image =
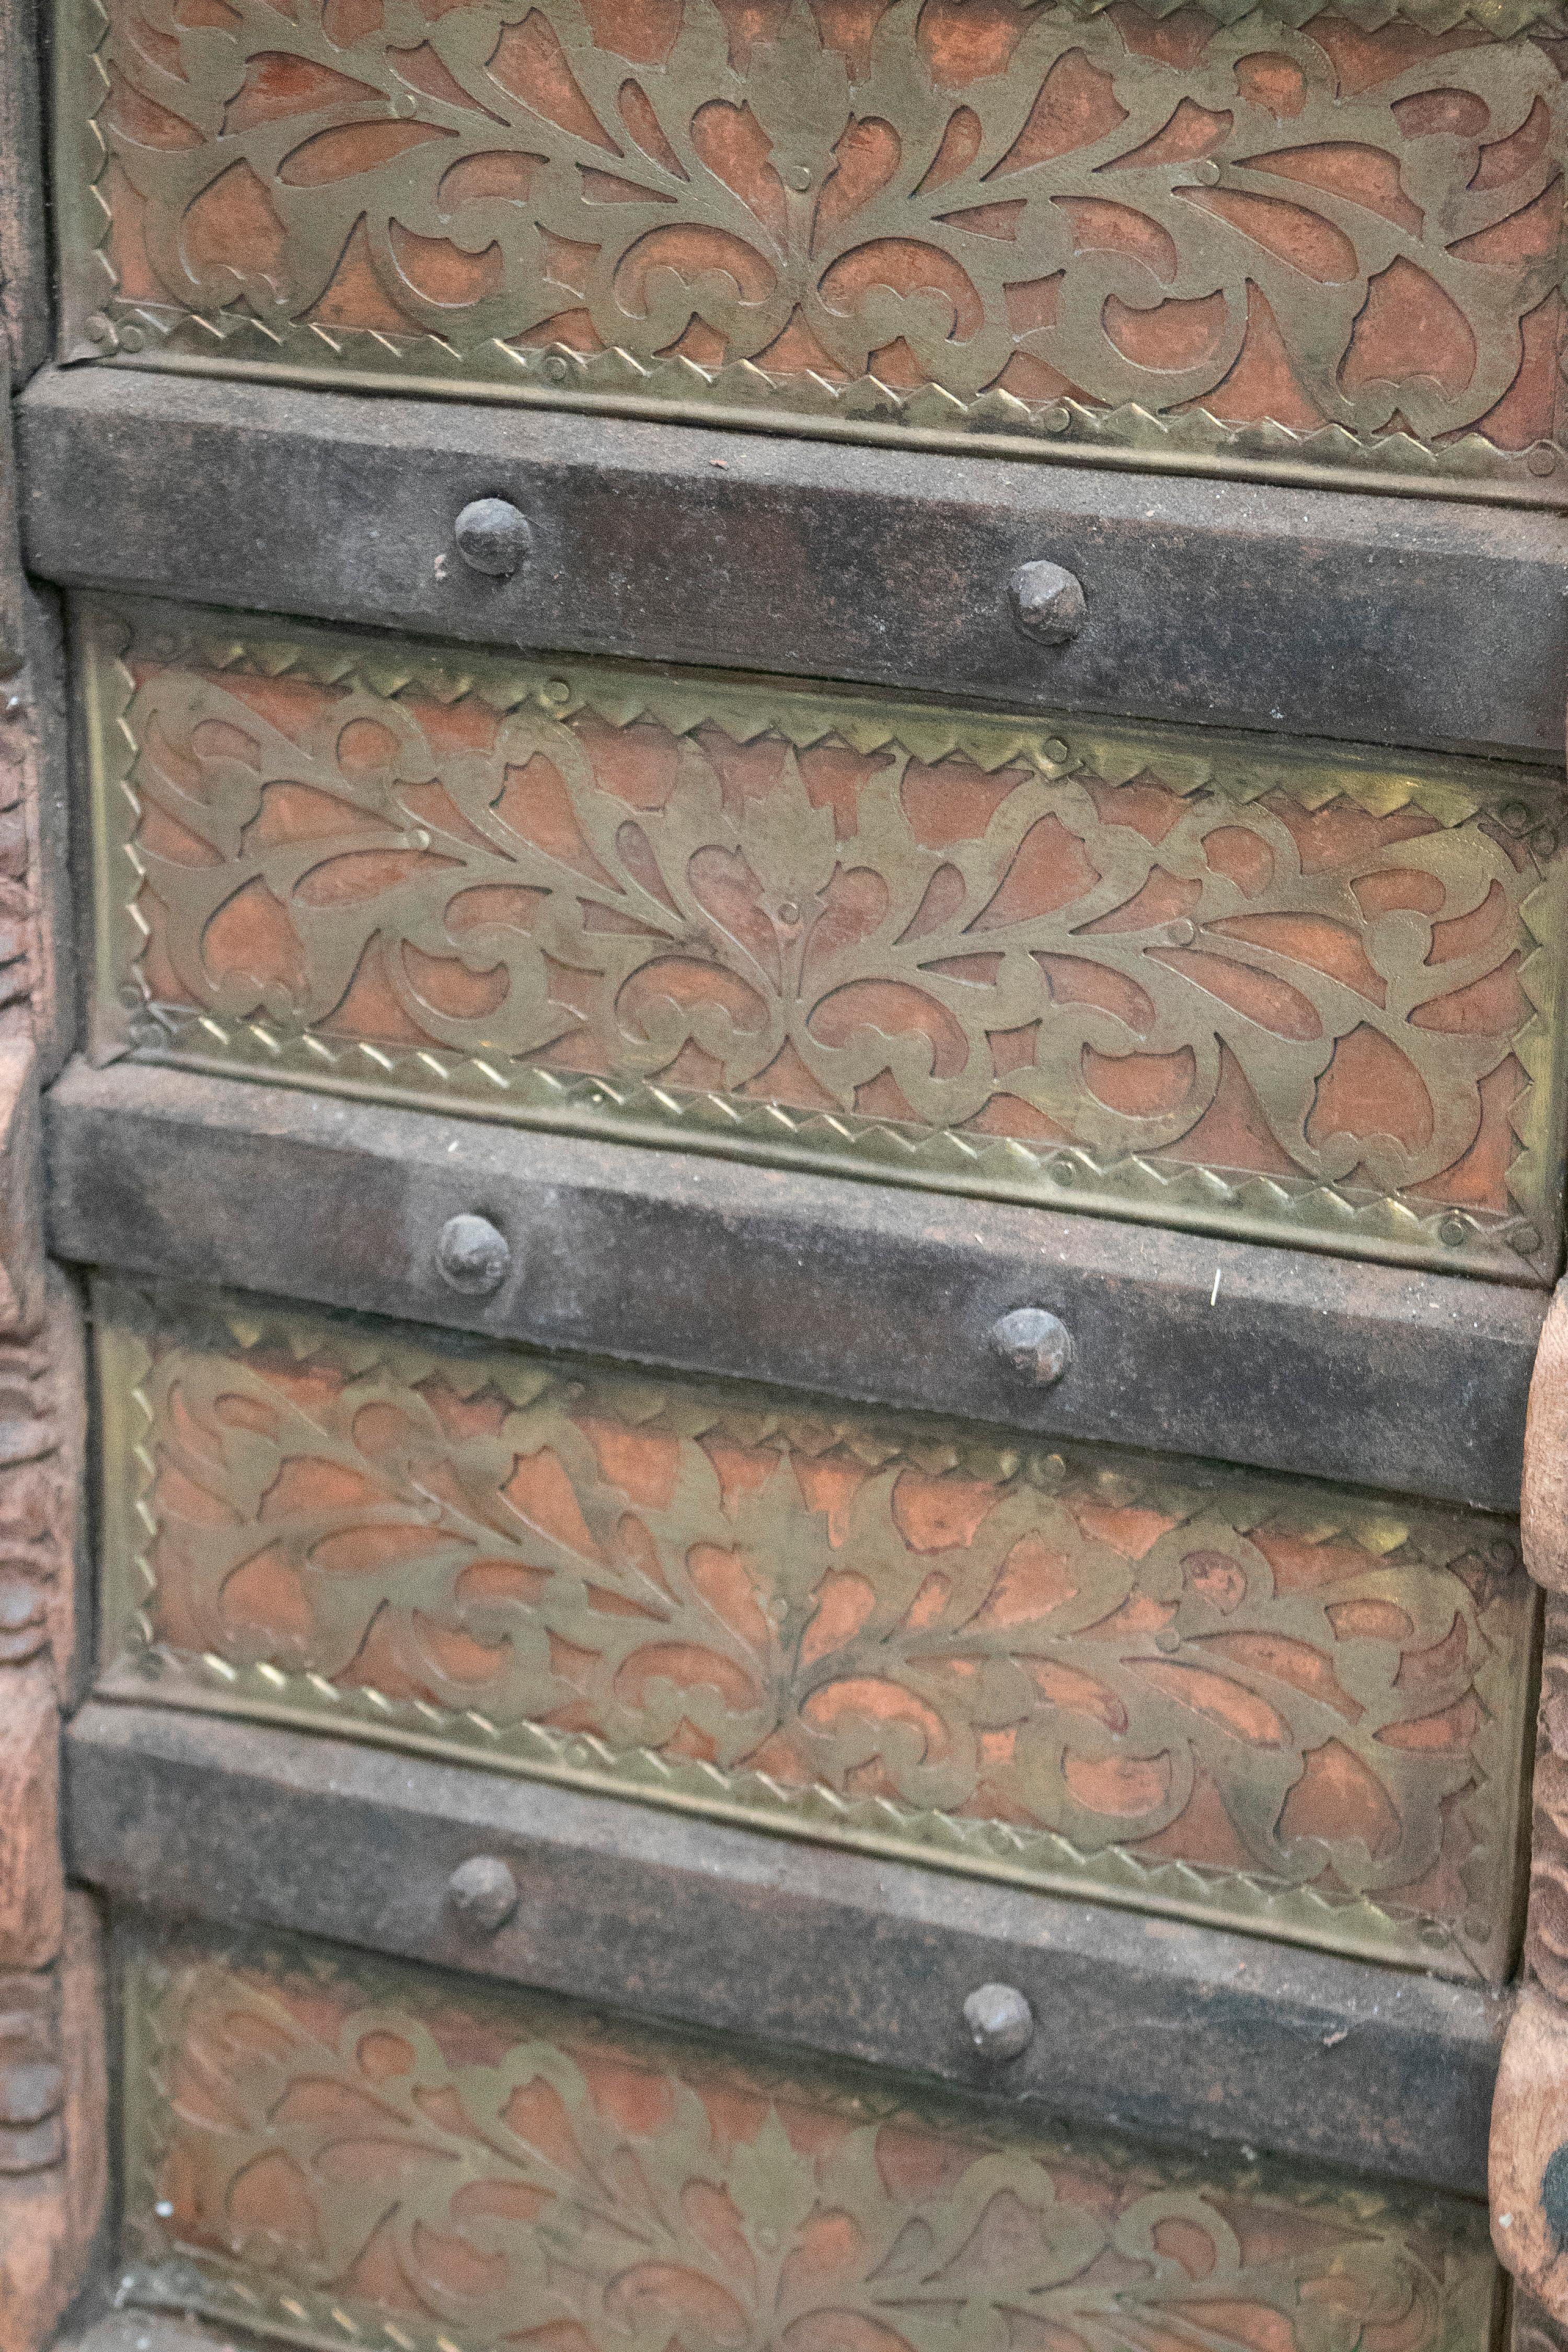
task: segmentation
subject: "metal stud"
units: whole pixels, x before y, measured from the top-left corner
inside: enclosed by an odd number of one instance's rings
[[[1040,643],[1056,646],[1068,643],[1081,632],[1087,617],[1087,601],[1079,577],[1058,563],[1043,560],[1024,563],[1015,572],[1009,583],[1009,597],[1016,624],[1023,634]]]
[[[520,1900],[520,1890],[511,1870],[498,1857],[483,1854],[471,1857],[452,1873],[447,1887],[447,1900],[462,1926],[480,1934],[494,1934],[512,1916]]]
[[[1058,1316],[1039,1307],[1019,1307],[997,1319],[987,1333],[987,1345],[1017,1372],[1036,1385],[1051,1386],[1064,1375],[1073,1360],[1074,1348],[1070,1334]]]
[[[510,1268],[511,1252],[504,1235],[491,1221],[479,1214],[461,1213],[447,1221],[438,1238],[436,1250],[437,1269],[450,1287],[465,1295],[479,1296],[495,1291],[505,1279]]]
[[[469,568],[496,578],[509,578],[531,551],[532,533],[525,517],[512,503],[500,497],[486,497],[470,501],[458,514],[453,530],[459,553]]]
[[[1014,2061],[1026,2052],[1035,2033],[1035,2018],[1028,2000],[1016,1987],[994,1982],[983,1985],[968,1995],[963,2004],[963,2018],[975,2050],[985,2061],[999,2063]]]

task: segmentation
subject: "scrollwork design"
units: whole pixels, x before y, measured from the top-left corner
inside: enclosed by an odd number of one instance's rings
[[[101,976],[113,1023],[130,989],[142,1047],[418,1094],[460,1088],[503,1114],[605,1118],[732,1150],[805,1150],[975,1191],[1057,1192],[1121,1209],[1521,1274],[1553,1263],[1559,1182],[1552,935],[1562,793],[1527,771],[1229,743],[1157,730],[966,718],[881,699],[586,666],[385,664],[362,639],[163,638],[149,618],[118,663],[121,616],[100,612],[92,638],[102,820],[120,836],[100,887],[124,909]]]
[[[1206,1469],[1194,1481],[1102,1449],[1042,1451],[733,1391],[607,1378],[521,1356],[433,1356],[372,1329],[240,1310],[187,1336],[122,1293],[100,1298],[113,1525],[143,1529],[136,1565],[121,1559],[109,1660],[129,1688],[226,1695],[236,1705],[387,1727],[519,1763],[799,1828],[920,1847],[951,1861],[1187,1910],[1235,1912],[1258,1889],[1277,1931],[1495,1975],[1507,1966],[1531,1591],[1508,1530]]]
[[[1175,2339],[1205,2352],[1265,2339],[1300,2352],[1354,2352],[1396,2335],[1410,2352],[1482,2352],[1494,2288],[1482,2223],[1469,2210],[1254,2176],[984,2127],[936,2097],[903,2105],[868,2077],[792,2076],[658,2036],[587,2023],[536,1999],[500,2003],[363,1963],[352,1973],[310,1951],[214,1957],[178,1948],[132,1964],[132,2228],[140,2255],[128,2289],[330,2344],[571,2347],[574,2352],[829,2351],[934,2352],[952,2342],[1049,2341],[1072,2352],[1149,2352]]]
[[[306,0],[285,20],[268,0],[218,0],[195,16],[176,0],[111,0],[90,100],[99,146],[80,151],[108,224],[102,284],[77,257],[99,348],[209,356],[320,373],[379,368],[556,396],[701,401],[802,421],[993,434],[1169,463],[1197,453],[1501,481],[1537,495],[1556,461],[1563,267],[1559,73],[1552,39],[1498,41],[1477,26],[1366,29],[1353,15],[1247,10],[1237,24],[1013,1],[663,1],[627,12],[591,0],[491,0],[425,12],[369,0]]]

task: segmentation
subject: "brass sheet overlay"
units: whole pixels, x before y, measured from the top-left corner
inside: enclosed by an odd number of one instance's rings
[[[1563,15],[1532,0],[1423,0],[1342,10],[1217,0],[1180,12],[1083,0],[60,0],[58,173],[67,357],[570,404],[999,451],[1562,502]]]
[[[1509,1971],[1516,1921],[1522,1764],[1531,1708],[1534,1605],[1510,1522],[1105,1447],[1042,1444],[727,1384],[636,1376],[419,1330],[242,1299],[153,1294],[105,1280],[96,1289],[103,1474],[102,1691],[331,1729],[1007,1879],[1495,1981]]]
[[[84,601],[77,666],[90,752],[98,931],[95,1045],[182,1065],[668,1144],[1543,1283],[1558,1271],[1564,1061],[1560,1014],[1565,807],[1562,779],[1529,768],[1101,721],[963,712],[879,695],[569,659],[543,661],[184,609]]]
[[[884,2074],[779,2059],[606,2021],[574,2006],[303,1944],[173,1941],[124,1954],[127,2294],[310,2345],[391,2352],[468,2352],[500,2344],[552,2352],[947,2352],[955,2346],[1051,2347],[1051,2352],[1486,2352],[1500,2286],[1480,2207],[1296,2173],[1268,2161],[1156,2156],[1090,2133],[1056,2138]]]

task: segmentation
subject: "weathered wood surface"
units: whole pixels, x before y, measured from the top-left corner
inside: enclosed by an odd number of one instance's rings
[[[1521,1493],[1521,1538],[1526,1564],[1535,1580],[1550,1591],[1568,1593],[1568,1286],[1565,1282],[1556,1289],[1541,1336],[1527,1411],[1525,1456]]]
[[[144,1275],[238,1286],[551,1348],[789,1385],[839,1398],[957,1414],[1016,1428],[1279,1469],[1511,1513],[1517,1508],[1526,1393],[1545,1300],[1538,1291],[1023,1207],[554,1135],[124,1062],[99,1071],[77,1062],[52,1090],[46,1109],[51,1245],[60,1256]],[[447,1220],[481,1205],[512,1246],[512,1273],[489,1298],[458,1294],[438,1274],[435,1245]],[[1076,1342],[1072,1372],[1051,1388],[1025,1381],[985,1341],[997,1317],[1036,1304],[1060,1315]]]
[[[1530,1981],[1510,2024],[1494,2105],[1490,2140],[1490,2195],[1493,2240],[1500,2258],[1518,2283],[1514,2324],[1515,2352],[1562,2352],[1568,2318],[1568,1282],[1555,1291],[1543,1328],[1529,1398],[1521,1498],[1521,1544],[1526,1566],[1546,1591],[1540,1707],[1532,1795],[1532,1835],[1525,1968]]]
[[[319,1736],[167,1708],[91,1701],[66,1735],[67,1816],[73,1872],[110,1895],[229,1927],[277,1927],[578,1996],[643,2014],[923,2075],[1040,2114],[1202,2147],[1258,2144],[1312,2163],[1479,2196],[1485,2187],[1486,2121],[1510,1995],[1107,1906],[1065,1899],[486,1770],[342,1742],[328,1752]],[[964,1997],[987,1980],[1016,1984],[1033,2005],[1037,2027],[1027,2052],[998,2073],[977,2055],[963,2019]],[[504,1861],[521,1894],[514,1915],[491,1935],[467,1931],[447,1898],[451,1873],[478,1853]]]
[[[91,1900],[66,1891],[58,1827],[59,1719],[84,1683],[87,1612],[78,1607],[79,1499],[83,1471],[85,1386],[80,1309],[69,1284],[44,1264],[38,1087],[64,1061],[74,1019],[68,941],[63,649],[57,611],[24,580],[17,540],[8,391],[43,362],[47,335],[36,18],[31,0],[0,0],[0,2352],[37,2352],[74,2294],[102,2213],[106,2166],[105,1990]]]
[[[106,2193],[108,2116],[104,2022],[106,1990],[97,1917],[90,1897],[77,1893],[66,1901],[60,1957],[48,1969],[0,1977],[0,2352],[34,2352],[46,2341],[77,2290],[84,2258],[101,2224]]]
[[[1559,2003],[1536,1989],[1521,1997],[1505,2039],[1492,2114],[1490,2146],[1491,2223],[1494,2244],[1505,2265],[1559,2322],[1568,2315],[1568,2017]]]
[[[1303,494],[1270,485],[1129,475],[656,424],[537,410],[523,425],[497,408],[86,368],[44,373],[18,404],[27,492],[24,533],[32,570],[56,583],[139,588],[184,599],[419,630],[447,638],[863,681],[1046,709],[1087,710],[1416,748],[1506,750],[1561,761],[1563,675],[1568,660],[1568,523],[1559,515],[1422,499]],[[1016,567],[1045,557],[1081,578],[1092,618],[1069,646],[1046,648],[1014,625],[1007,588]],[[530,520],[534,552],[509,581],[481,576],[458,556],[452,525],[465,503],[504,494]]]
[[[1516,2285],[1513,2293],[1510,2338],[1511,2352],[1568,2352],[1568,2329],[1560,2325],[1540,2300],[1526,2289]]]
[[[0,1963],[21,1969],[48,1967],[58,1952],[62,1926],[63,1885],[58,1857],[58,1715],[54,1681],[48,1666],[40,1657],[9,1672],[0,1717]]]
[[[47,357],[51,327],[42,169],[42,94],[37,15],[33,0],[0,0],[0,323],[8,350],[12,380],[19,386],[26,382]]]

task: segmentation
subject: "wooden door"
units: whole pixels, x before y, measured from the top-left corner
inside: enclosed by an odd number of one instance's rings
[[[1525,1400],[1563,1252],[1568,974],[1563,220],[1568,21],[1541,0],[52,0],[38,26],[12,0],[10,79],[16,851],[10,1225],[16,1407],[15,1807],[13,2112],[0,2100],[13,2344],[153,2342],[170,2313],[262,2341],[406,2352],[1466,2352],[1568,2318],[1552,1909],[1523,1947],[1541,1610],[1520,1551]],[[1556,1580],[1557,1340],[1542,1356],[1531,1565]],[[1515,2012],[1491,2219],[1485,2152],[1500,2046]],[[49,155],[25,153],[44,58]]]

